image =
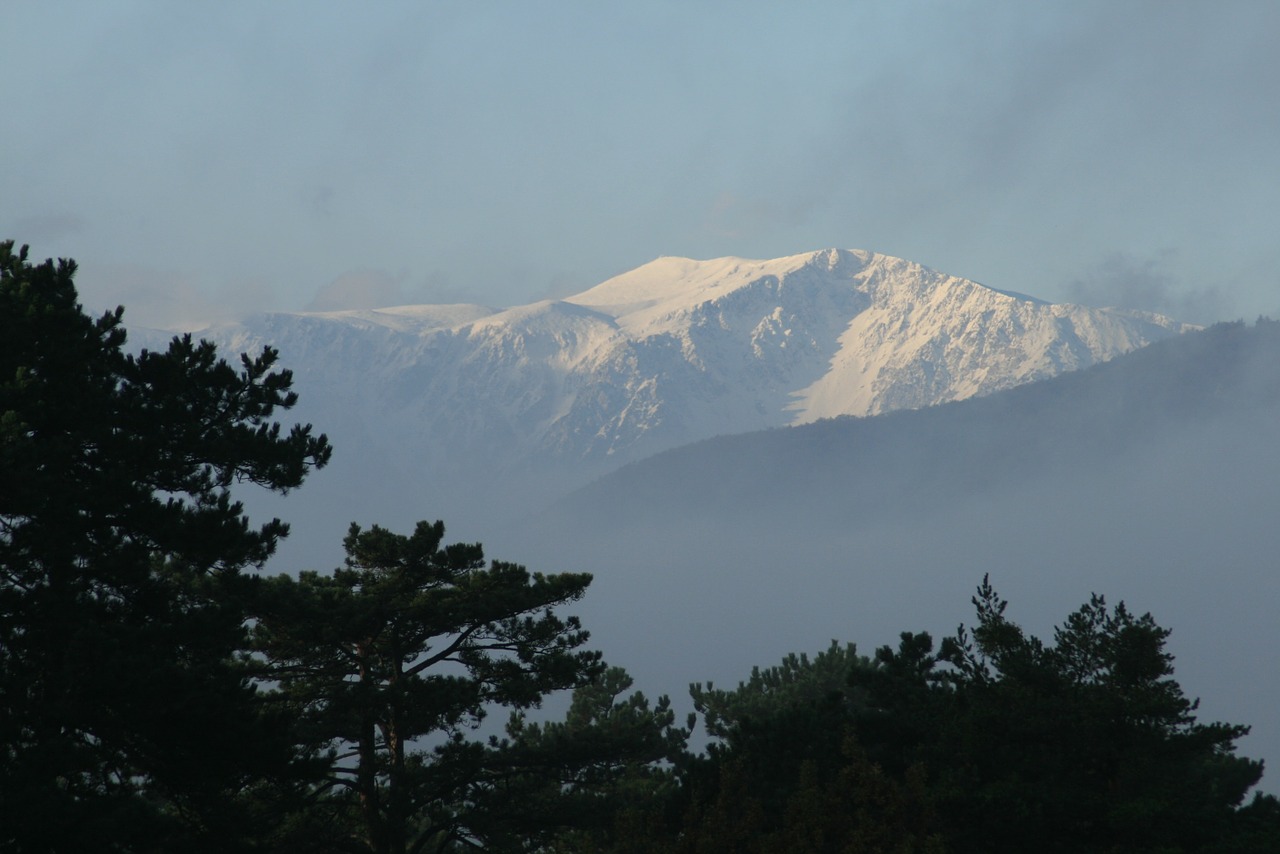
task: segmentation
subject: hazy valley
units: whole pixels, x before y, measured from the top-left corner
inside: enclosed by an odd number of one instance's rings
[[[980,396],[1092,365],[1193,327],[1157,315],[1065,305],[995,290],[903,260],[863,251],[827,250],[766,261],[661,259],[563,300],[499,310],[476,306],[423,306],[303,315],[271,314],[199,331],[226,352],[254,351],[269,343],[295,373],[300,418],[327,432],[340,450],[331,468],[318,473],[286,511],[310,527],[283,547],[282,557],[295,561],[336,554],[336,535],[325,550],[316,550],[316,539],[355,518],[407,525],[422,515],[443,517],[460,536],[483,538],[610,471],[659,452],[713,437],[802,424],[842,415],[872,415]],[[156,346],[165,335],[136,338]]]
[[[1205,715],[1255,724],[1245,752],[1280,756],[1280,731],[1268,710],[1280,687],[1267,659],[1279,584],[1272,570],[1280,541],[1272,516],[1280,501],[1280,456],[1274,448],[1280,348],[1274,327],[1219,326],[1204,332],[1157,316],[1060,305],[999,291],[872,253],[826,251],[771,261],[662,259],[569,299],[500,311],[472,306],[433,306],[315,315],[271,315],[204,332],[230,352],[272,343],[297,374],[301,416],[329,433],[338,451],[298,494],[250,505],[293,521],[294,533],[272,565],[279,570],[337,565],[342,532],[351,520],[406,529],[419,518],[445,520],[451,537],[484,542],[489,554],[546,571],[591,571],[597,578],[581,610],[597,644],[656,693],[699,679],[733,680],[791,650],[818,650],[832,638],[854,640],[867,651],[910,626],[943,635],[968,615],[963,603],[988,571],[1036,632],[1094,591],[1125,600],[1171,625],[1183,684],[1209,698]]]

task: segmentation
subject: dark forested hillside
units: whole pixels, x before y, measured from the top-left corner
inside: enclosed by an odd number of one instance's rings
[[[814,652],[835,638],[871,645],[908,625],[940,635],[956,626],[954,604],[984,572],[1022,604],[1029,627],[1038,630],[1095,590],[1143,604],[1167,619],[1187,692],[1204,698],[1205,717],[1254,723],[1241,749],[1248,755],[1280,762],[1280,725],[1272,711],[1280,696],[1274,653],[1280,641],[1273,608],[1280,599],[1280,527],[1274,523],[1280,503],[1280,323],[1226,324],[1158,343],[1094,368],[975,400],[873,418],[831,420],[802,427],[715,439],[660,455],[604,478],[522,529],[497,532],[498,547],[550,566],[595,572],[594,595],[583,610],[599,641],[647,687],[705,679],[727,680],[784,649]],[[1261,785],[1275,792],[1274,772]]]
[[[1263,321],[1253,326],[1232,322],[1160,342],[1095,367],[986,397],[870,418],[835,418],[804,426],[716,438],[677,449],[627,467],[578,492],[559,508],[566,516],[610,528],[731,513],[741,518],[793,518],[817,526],[909,512],[931,512],[953,502],[1047,478],[1102,471],[1125,457],[1144,455],[1169,437],[1219,424],[1268,424],[1280,397],[1280,322]]]

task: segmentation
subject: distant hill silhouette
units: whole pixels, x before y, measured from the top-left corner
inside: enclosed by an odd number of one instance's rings
[[[611,661],[627,667],[646,691],[678,693],[689,682],[712,680],[728,686],[788,652],[818,652],[833,639],[856,642],[863,654],[909,630],[944,635],[971,616],[962,605],[988,572],[1029,630],[1051,636],[1054,620],[1096,591],[1170,627],[1179,680],[1190,695],[1204,698],[1199,718],[1252,724],[1240,752],[1269,762],[1262,789],[1278,792],[1280,672],[1274,665],[1280,630],[1280,323],[1226,324],[1162,341],[1102,365],[976,399],[864,419],[848,418],[698,442],[622,468],[517,528],[502,526],[487,541],[493,555],[514,556],[534,567],[593,572],[596,580],[577,611]]]
[[[868,418],[840,417],[802,426],[720,437],[684,446],[625,467],[578,491],[556,508],[555,516],[599,529],[655,525],[663,521],[725,516],[740,520],[786,519],[812,528],[930,510],[952,502],[1054,476],[1078,478],[1088,472],[1103,473],[1125,456],[1147,454],[1161,438],[1218,422],[1268,418],[1280,401],[1280,322],[1260,321],[1255,327],[1230,322],[1155,343],[1100,365],[980,398]]]

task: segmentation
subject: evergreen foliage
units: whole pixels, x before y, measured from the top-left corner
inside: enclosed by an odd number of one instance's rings
[[[551,609],[580,598],[591,578],[584,574],[533,575],[519,565],[495,561],[486,566],[479,544],[442,545],[444,524],[421,522],[409,537],[375,527],[365,531],[353,525],[346,539],[347,565],[327,577],[313,573],[273,578],[263,598],[253,636],[264,676],[279,686],[275,698],[295,716],[297,739],[313,756],[327,753],[333,760],[331,775],[308,814],[351,829],[342,849],[398,854],[408,851],[445,851],[457,844],[494,846],[499,850],[531,850],[555,831],[591,825],[628,789],[664,782],[651,764],[678,754],[688,733],[674,729],[667,699],[652,709],[642,694],[614,703],[631,682],[619,669],[603,669],[598,653],[579,650],[587,638],[576,617],[559,618]],[[549,691],[578,688],[565,723],[529,724],[518,711],[538,705]],[[479,740],[467,737],[492,707],[516,709],[504,739]]]
[[[576,690],[564,721],[530,722],[523,713],[512,713],[504,738],[489,742],[489,774],[475,790],[473,833],[495,851],[594,852],[627,843],[646,826],[661,822],[679,784],[674,769],[686,756],[686,744],[694,721],[691,715],[686,728],[677,727],[668,697],[662,696],[653,706],[641,692],[626,694],[633,682],[623,669],[609,666]]]
[[[277,519],[253,528],[229,490],[239,481],[287,492],[330,458],[328,441],[305,425],[283,433],[271,416],[295,404],[290,372],[274,369],[277,354],[270,348],[232,368],[206,343],[176,337],[165,351],[126,355],[121,308],[92,320],[76,301],[74,261],[32,263],[8,241],[0,243],[0,752],[0,847],[10,851],[219,849],[254,832],[239,817],[233,797],[248,781],[288,778],[292,753],[278,737],[278,724],[259,714],[253,683],[233,655],[243,644],[243,623],[253,580],[242,571],[264,562],[288,527]]]
[[[946,715],[934,717],[932,732],[916,743],[925,764],[938,770],[940,808],[947,815],[954,850],[1021,851],[1031,845],[1047,851],[1202,851],[1231,838],[1246,791],[1261,779],[1262,763],[1234,756],[1235,741],[1248,732],[1247,726],[1196,722],[1196,702],[1185,697],[1173,675],[1172,656],[1164,649],[1169,633],[1148,614],[1136,617],[1122,603],[1111,608],[1096,594],[1056,629],[1052,647],[1030,636],[1005,616],[1006,605],[985,578],[974,600],[978,621],[971,634],[963,628],[941,645],[937,660],[952,669],[923,674],[947,694]]]
[[[929,634],[904,633],[897,648],[881,647],[870,661],[848,655],[844,686],[832,685],[834,668],[791,656],[779,668],[757,673],[733,692],[692,689],[716,739],[703,763],[692,763],[685,777],[687,806],[683,825],[672,824],[652,851],[977,852],[1258,852],[1280,850],[1280,805],[1262,794],[1243,806],[1246,794],[1261,778],[1262,763],[1235,756],[1235,744],[1248,727],[1196,721],[1196,702],[1184,697],[1165,646],[1169,633],[1148,614],[1139,616],[1096,595],[1058,626],[1052,646],[1028,635],[1005,615],[1007,606],[985,578],[974,599],[978,623],[944,640],[937,651]]]
[[[285,432],[271,417],[297,400],[272,348],[228,366],[209,343],[178,336],[164,352],[126,353],[121,308],[94,320],[76,302],[74,261],[34,265],[0,241],[0,849],[17,852],[102,851],[460,852],[816,852],[1151,852],[1215,854],[1280,851],[1280,800],[1247,792],[1261,780],[1263,764],[1234,755],[1246,726],[1202,722],[1174,677],[1167,629],[1097,595],[1068,616],[1047,643],[1023,631],[986,578],[975,595],[976,623],[935,644],[926,633],[906,633],[869,659],[838,643],[812,658],[792,655],[728,691],[697,683],[690,690],[711,742],[704,756],[692,756],[666,696],[651,704],[621,669],[605,666],[577,619],[555,613],[584,594],[587,574],[544,575],[485,557],[479,544],[444,545],[444,524],[420,522],[410,535],[352,525],[342,569],[263,579],[254,574],[289,529],[278,519],[253,527],[231,490],[243,482],[285,493],[330,459],[328,440],[302,425]],[[528,711],[562,688],[574,691],[564,720],[537,720]],[[504,732],[484,738],[475,730],[498,708],[510,713]],[[1203,341],[1230,350],[1244,339],[1228,326]]]
[[[858,736],[857,721],[869,713],[867,693],[858,685],[860,674],[874,672],[875,664],[850,645],[833,642],[827,650],[813,657],[789,654],[778,667],[753,670],[750,678],[731,691],[695,684],[690,689],[696,708],[703,714],[708,734],[714,737],[705,759],[690,762],[685,776],[687,802],[684,819],[674,837],[652,849],[705,854],[726,850],[770,854],[801,850],[814,852],[877,851],[934,853],[942,850],[920,767],[912,766],[900,775],[890,774],[870,759]]]

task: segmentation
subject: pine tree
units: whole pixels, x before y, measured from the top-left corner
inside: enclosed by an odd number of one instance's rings
[[[952,670],[939,675],[952,690],[944,714],[935,719],[937,740],[926,748],[927,761],[941,776],[941,800],[955,830],[952,841],[954,851],[1022,851],[1029,845],[1045,850],[1205,851],[1235,831],[1245,793],[1262,777],[1262,763],[1235,755],[1235,742],[1249,731],[1246,726],[1196,721],[1197,702],[1186,697],[1173,675],[1173,657],[1164,649],[1170,633],[1147,614],[1135,615],[1122,603],[1111,607],[1096,594],[1057,627],[1052,646],[1030,636],[1005,615],[1007,605],[985,578],[976,595],[977,625],[944,641],[938,659]]]
[[[330,458],[328,441],[305,425],[283,434],[271,415],[294,404],[290,372],[275,369],[277,353],[268,348],[236,369],[218,357],[212,344],[179,336],[162,352],[126,353],[122,308],[92,320],[77,303],[72,260],[34,264],[9,241],[0,243],[0,805],[0,848],[13,851],[76,850],[130,851],[223,848],[244,836],[233,797],[248,781],[288,774],[291,751],[278,726],[259,715],[253,685],[235,659],[253,586],[247,568],[262,565],[288,528],[277,519],[253,528],[230,489],[242,482],[286,492]]]
[[[1165,647],[1170,633],[1152,618],[1094,596],[1059,625],[1050,644],[1028,634],[1007,616],[1007,604],[985,578],[974,598],[977,624],[945,639],[937,650],[928,633],[902,633],[897,648],[881,647],[869,661],[835,645],[812,661],[794,655],[727,692],[695,684],[691,692],[713,739],[706,758],[686,763],[681,778],[688,804],[684,826],[655,839],[651,851],[688,851],[975,852],[1260,852],[1280,850],[1280,802],[1261,793],[1245,806],[1247,791],[1261,780],[1262,763],[1235,755],[1235,742],[1248,731],[1245,726],[1197,721],[1197,702],[1186,697],[1173,675],[1173,659]]]
[[[298,741],[316,755],[328,753],[334,763],[331,778],[311,810],[312,820],[346,827],[360,849],[381,854],[443,850],[459,840],[477,841],[480,800],[492,805],[496,783],[503,774],[515,775],[503,751],[467,736],[494,706],[520,710],[537,705],[548,692],[585,684],[600,672],[599,654],[578,649],[588,638],[575,617],[558,617],[552,609],[580,598],[591,578],[585,574],[541,575],[504,561],[486,563],[478,544],[442,545],[444,524],[420,522],[411,536],[353,525],[345,541],[347,564],[330,575],[305,572],[296,580],[284,575],[271,580],[255,627],[255,646],[263,663],[263,676],[279,686],[274,698],[296,715]]]

